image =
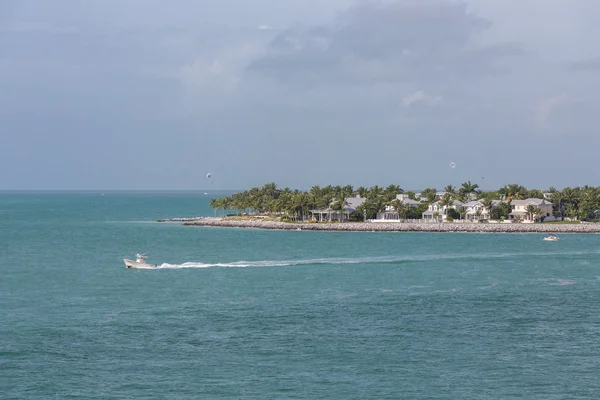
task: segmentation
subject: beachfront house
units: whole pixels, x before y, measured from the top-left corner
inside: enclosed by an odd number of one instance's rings
[[[477,220],[489,220],[491,216],[491,210],[495,207],[502,202],[499,200],[492,200],[491,208],[486,208],[481,201],[477,200],[473,200],[475,201],[470,201],[464,204],[464,206],[466,209],[465,219],[472,221]]]
[[[332,201],[327,209],[321,210],[311,210],[310,212],[314,220],[321,221],[348,221],[352,213],[356,212],[356,210],[366,199],[361,197],[358,195],[355,197],[345,198],[345,205],[343,213],[339,210],[334,209],[337,200]]]
[[[540,217],[545,220],[554,220],[553,213],[553,205],[549,200],[534,198],[530,198],[523,200],[512,200],[511,205],[511,211],[508,217],[512,220],[532,222],[536,219]],[[532,215],[529,206],[531,206],[535,209],[539,209],[541,211],[538,216],[537,214]]]
[[[459,211],[457,210],[465,204],[458,200],[453,200],[451,206],[442,206],[441,201],[437,201],[429,205],[428,209],[422,213],[422,218],[427,222],[437,221],[439,222],[445,219],[446,210],[449,208]]]
[[[377,213],[377,220],[400,220],[400,216],[392,204],[388,204],[383,211]],[[396,197],[401,203],[410,207],[419,207],[422,203],[418,201],[409,198],[407,194],[398,194]]]

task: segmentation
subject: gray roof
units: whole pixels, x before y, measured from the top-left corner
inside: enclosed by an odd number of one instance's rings
[[[346,203],[349,205],[347,206],[355,209],[361,205],[366,199],[364,198],[356,197],[346,198]]]
[[[409,198],[406,198],[401,200],[403,203],[411,205],[421,205],[422,203],[422,202],[414,200]]]
[[[354,212],[366,199],[367,198],[355,197],[348,197],[350,198],[345,198],[346,205],[344,209],[344,212]],[[330,207],[331,206],[337,203],[337,200],[335,200],[330,203]],[[327,210],[335,211],[330,208]]]
[[[483,203],[479,200],[472,200],[474,201],[470,201],[464,204],[464,206],[468,207],[472,207],[478,205],[483,206]],[[491,203],[492,203],[492,207],[496,206],[502,202],[501,200],[492,200]]]
[[[511,204],[514,205],[537,205],[552,204],[552,203],[548,201],[543,199],[533,198],[527,198],[529,199],[521,200],[512,200]]]
[[[470,201],[464,204],[465,207],[471,207],[478,206],[476,205],[482,206],[482,203],[480,201],[476,200],[472,201]]]
[[[459,206],[459,207],[464,205],[466,204],[458,200],[453,200],[452,205],[455,206]],[[432,205],[436,204],[439,205],[441,204],[441,200],[435,201],[437,202],[432,203]]]

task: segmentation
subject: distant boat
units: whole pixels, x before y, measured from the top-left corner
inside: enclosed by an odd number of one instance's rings
[[[559,238],[552,234],[551,234],[547,236],[542,240],[547,241],[558,241],[559,239]]]
[[[157,265],[153,264],[150,264],[146,262],[147,255],[143,254],[136,254],[136,260],[124,259],[123,259],[125,264],[127,268],[148,269],[153,268],[157,268]]]

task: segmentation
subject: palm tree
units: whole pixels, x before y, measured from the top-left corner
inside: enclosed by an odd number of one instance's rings
[[[411,211],[411,205],[404,203],[403,203],[401,208],[397,211],[399,213],[399,217],[404,220],[407,218]]]
[[[368,191],[368,189],[363,186],[361,186],[356,189],[356,193],[362,198],[364,198],[366,195]]]
[[[529,220],[534,220],[534,217],[539,209],[532,205],[528,205],[526,208],[527,215]]]
[[[391,184],[385,189],[386,195],[389,201],[393,200],[399,194],[404,193],[403,189],[398,185],[392,184]]]
[[[599,209],[600,205],[600,195],[599,191],[595,188],[587,188],[582,194],[578,212],[578,217],[583,220],[590,219],[596,219],[595,211]]]
[[[533,190],[529,190],[526,195],[527,198],[533,198],[544,199],[544,194],[541,190],[537,189],[531,189]]]
[[[352,185],[344,185],[346,186],[342,187],[342,191],[343,193],[346,198],[351,197],[352,197],[354,193],[354,189]]]
[[[455,195],[456,193],[456,189],[455,187],[451,185],[447,185],[444,189],[445,192],[451,194],[451,195]]]
[[[383,194],[383,189],[378,186],[379,185],[375,185],[371,187],[367,195],[368,198],[375,199],[379,197]]]
[[[217,199],[215,198],[211,198],[209,201],[209,207],[213,208],[214,210],[214,217],[216,217],[217,207]]]
[[[421,193],[421,198],[423,198],[427,199],[428,202],[432,202],[436,200],[437,196],[437,190],[434,188],[425,188]]]
[[[305,193],[295,193],[292,198],[291,203],[291,208],[296,218],[299,216],[303,222],[305,218],[305,211],[308,207],[309,203],[309,195]]]
[[[261,190],[262,194],[269,197],[274,198],[278,198],[279,194],[279,191],[277,187],[277,184],[273,182],[263,185],[263,186]]]
[[[515,184],[506,185],[497,192],[504,196],[508,200],[521,200],[525,198],[527,194],[527,189],[521,185]]]
[[[470,199],[472,194],[479,194],[480,191],[477,189],[479,188],[478,184],[473,184],[470,181],[462,183],[462,187],[459,190],[459,194],[461,194],[464,200],[465,199]]]
[[[491,216],[491,211],[493,204],[492,200],[488,198],[484,198],[486,199],[481,200],[481,205],[482,203],[483,208],[487,215],[489,220],[490,214]]]
[[[399,216],[399,218],[404,205],[404,204],[401,199],[396,199],[392,201],[390,205],[391,205]]]
[[[567,187],[563,189],[561,193],[564,203],[572,205],[575,209],[577,209],[580,201],[580,197],[581,193],[580,190],[571,188],[572,187]]]
[[[345,209],[348,204],[345,197],[343,193],[340,192],[338,196],[331,205],[331,208],[339,213],[340,217],[340,222],[343,222]],[[330,215],[330,221],[331,219],[331,213]]]
[[[225,214],[228,215],[231,209],[231,197],[225,197],[223,200],[223,206],[225,209]]]
[[[453,205],[453,201],[451,195],[448,193],[441,197],[440,204],[441,205],[443,209],[444,215],[447,215],[447,211],[449,207]]]
[[[461,219],[466,219],[467,211],[468,213],[468,208],[463,206],[461,206],[458,211],[461,217]]]

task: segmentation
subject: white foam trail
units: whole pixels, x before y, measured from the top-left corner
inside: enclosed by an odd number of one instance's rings
[[[179,264],[174,264],[164,263],[157,268],[172,269],[195,268],[211,268],[216,267],[235,268],[258,267],[275,267],[290,266],[314,264],[353,264],[369,262],[365,259],[358,258],[354,259],[338,259],[333,258],[329,259],[320,259],[292,260],[270,261],[266,260],[262,261],[241,261],[229,263],[212,263],[190,262]]]
[[[476,254],[444,254],[412,256],[391,256],[369,257],[343,258],[321,258],[315,259],[281,260],[241,261],[226,263],[214,263],[188,262],[181,264],[176,264],[164,263],[153,269],[175,269],[198,268],[214,268],[218,267],[229,268],[264,267],[279,267],[320,264],[334,265],[345,264],[360,264],[377,263],[382,264],[404,262],[418,262],[433,261],[456,260],[479,260],[505,258],[516,258],[536,256],[560,256],[584,254],[590,254],[590,252],[565,252],[547,253],[542,252],[538,253],[504,253],[488,254],[484,253]]]

